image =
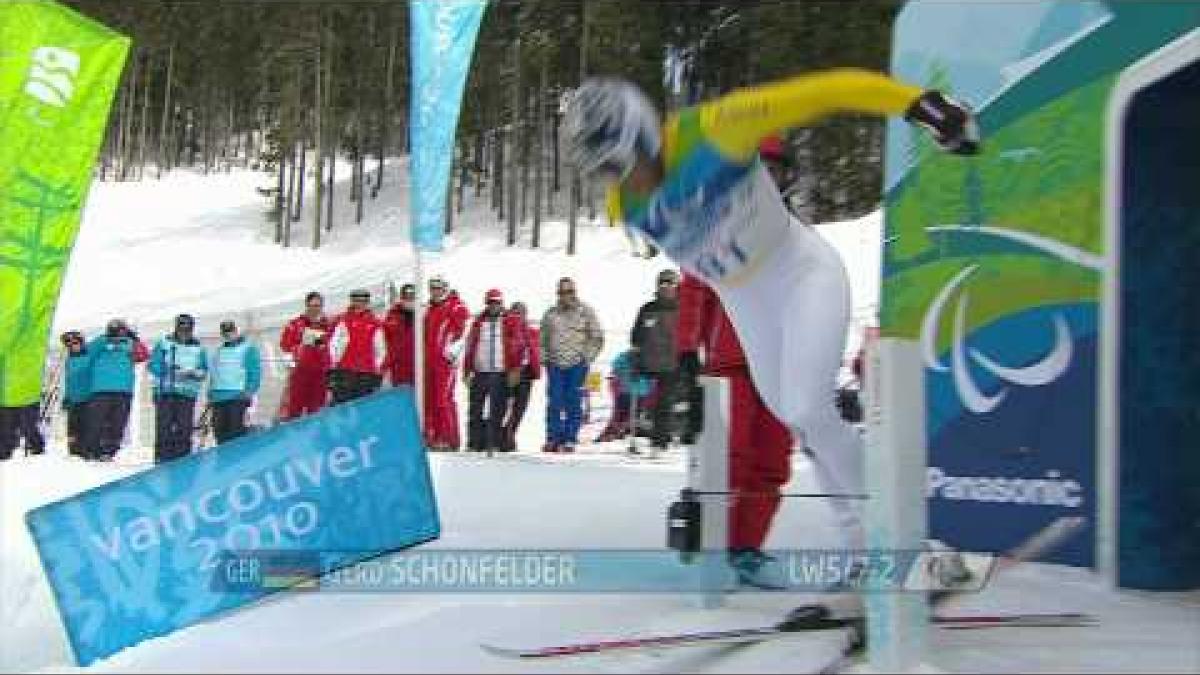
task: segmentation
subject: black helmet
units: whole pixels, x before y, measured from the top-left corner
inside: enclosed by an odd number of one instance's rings
[[[77,342],[81,344],[85,341],[83,335],[79,330],[68,330],[59,337],[64,346],[68,346],[73,342]]]
[[[108,337],[117,337],[128,331],[128,327],[125,321],[120,318],[113,318],[107,323],[105,333]]]
[[[181,313],[175,317],[175,326],[176,330],[192,330],[195,326],[195,319],[192,315],[185,313]]]

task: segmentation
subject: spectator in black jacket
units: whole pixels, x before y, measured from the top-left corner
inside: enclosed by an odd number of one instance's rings
[[[679,275],[674,269],[667,269],[658,274],[655,298],[640,308],[631,333],[631,349],[633,353],[635,373],[647,376],[654,381],[656,392],[652,409],[652,442],[657,449],[665,449],[669,443],[672,435],[671,412],[675,399],[678,365],[676,345],[676,330],[678,315],[678,294]]]

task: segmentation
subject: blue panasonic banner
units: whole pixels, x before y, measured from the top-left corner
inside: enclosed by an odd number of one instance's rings
[[[289,584],[230,594],[213,583],[231,552],[262,550],[281,552],[355,551],[341,562],[346,564],[434,539],[440,530],[434,494],[410,388],[397,388],[219,446],[31,511],[26,518],[62,616],[77,661],[84,665],[148,638],[160,636],[247,603]]]
[[[414,245],[418,250],[441,251],[454,138],[461,105],[462,94],[480,23],[486,4],[485,0],[413,0],[409,3],[412,47],[412,98],[410,118],[411,153],[411,234]]]

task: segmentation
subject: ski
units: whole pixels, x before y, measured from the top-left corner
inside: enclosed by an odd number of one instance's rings
[[[1055,549],[1082,529],[1087,523],[1087,518],[1075,516],[1068,516],[1058,518],[1007,552],[1001,555],[989,575],[992,579],[1014,566],[1034,560]],[[849,627],[849,636],[846,644],[837,656],[816,672],[827,675],[842,671],[863,652],[866,645],[866,634],[864,624]],[[965,594],[964,591],[949,589],[930,594],[930,608],[933,612]]]
[[[490,653],[508,658],[530,659],[572,656],[624,650],[656,649],[694,645],[734,644],[756,642],[808,632],[844,628],[856,628],[862,621],[857,618],[810,617],[791,623],[785,621],[775,625],[722,630],[685,632],[527,648],[515,648],[484,644],[481,648]],[[1097,619],[1092,615],[1077,613],[1007,613],[986,615],[936,616],[930,619],[937,628],[963,630],[971,629],[1077,627],[1097,625]]]

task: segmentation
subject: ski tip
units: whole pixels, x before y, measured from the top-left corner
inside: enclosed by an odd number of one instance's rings
[[[479,646],[483,652],[502,658],[522,658],[525,654],[523,651],[516,649],[499,646],[487,643],[480,643]]]

